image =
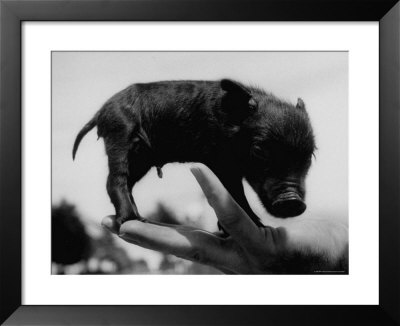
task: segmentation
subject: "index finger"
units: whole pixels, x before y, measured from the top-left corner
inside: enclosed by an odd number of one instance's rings
[[[194,164],[191,168],[191,170],[203,191],[210,205],[211,205],[215,212],[219,221],[224,228],[234,239],[240,243],[248,244],[253,242],[255,237],[260,234],[260,230],[254,223],[247,214],[232,197],[217,177],[208,167],[198,164]]]
[[[171,226],[159,225],[148,222],[144,222],[136,220],[132,220],[124,223],[120,229],[119,236],[126,241],[150,249],[170,254],[186,259],[220,268],[225,268],[234,264],[238,264],[240,259],[234,251],[229,250],[228,246],[223,245],[227,240],[223,239],[203,230],[180,226]]]

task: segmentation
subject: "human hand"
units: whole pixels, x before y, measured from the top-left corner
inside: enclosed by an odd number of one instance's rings
[[[125,241],[150,249],[173,255],[196,262],[212,266],[226,273],[251,274],[257,274],[278,273],[282,272],[282,257],[286,257],[290,250],[287,244],[287,234],[285,229],[281,227],[275,228],[267,226],[263,227],[257,227],[244,210],[235,201],[212,171],[203,165],[197,164],[190,169],[200,185],[209,203],[214,210],[220,223],[229,236],[224,238],[220,234],[207,232],[203,230],[181,225],[168,225],[146,221],[132,220],[124,223],[119,230],[114,216],[108,216],[103,219],[102,224]]]

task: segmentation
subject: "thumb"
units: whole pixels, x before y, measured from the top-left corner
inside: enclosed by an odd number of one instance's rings
[[[229,193],[214,173],[207,167],[201,164],[193,164],[191,171],[202,189],[210,205],[214,210],[220,223],[228,233],[240,243],[252,241],[256,235],[260,233],[259,228],[255,225],[247,214],[237,203]]]

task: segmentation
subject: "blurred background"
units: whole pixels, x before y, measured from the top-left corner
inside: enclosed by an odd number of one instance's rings
[[[271,217],[265,212],[251,188],[245,183],[246,194],[252,207],[265,223],[274,226],[300,222],[304,219],[320,219],[339,220],[347,224],[348,214],[348,52],[52,52],[52,274],[215,274],[219,272],[211,268],[128,244],[103,229],[100,223],[104,216],[115,213],[106,191],[107,161],[102,140],[97,141],[96,131],[90,132],[81,143],[76,159],[72,162],[72,147],[77,133],[109,97],[133,83],[163,80],[196,79],[214,80],[224,78],[231,78],[249,84],[255,84],[286,100],[296,103],[298,96],[304,100],[314,128],[318,150],[307,180],[307,211],[300,217],[284,220]],[[135,186],[133,192],[140,214],[147,218],[169,223],[190,225],[212,231],[217,229],[215,216],[186,164],[170,164],[163,167],[164,178],[159,179],[154,168]]]

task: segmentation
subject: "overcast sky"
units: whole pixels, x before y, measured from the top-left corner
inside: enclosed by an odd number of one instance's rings
[[[256,84],[282,98],[295,103],[299,96],[304,100],[314,128],[318,150],[307,180],[307,214],[317,218],[328,215],[332,218],[347,219],[348,195],[348,52],[52,52],[52,195],[54,204],[63,198],[75,204],[84,217],[99,224],[103,216],[115,213],[105,187],[108,170],[103,140],[97,141],[96,131],[92,131],[82,140],[75,162],[72,161],[72,146],[77,133],[109,97],[132,83],[162,80],[195,79],[214,80],[224,78],[232,78],[245,83]],[[158,179],[154,170],[133,190],[140,212],[145,215],[152,210],[158,199],[162,198],[181,215],[196,214],[204,207],[199,188],[185,166],[164,168],[164,179]],[[204,227],[210,229],[214,227],[215,221],[204,221]],[[130,248],[140,256],[144,251]]]

